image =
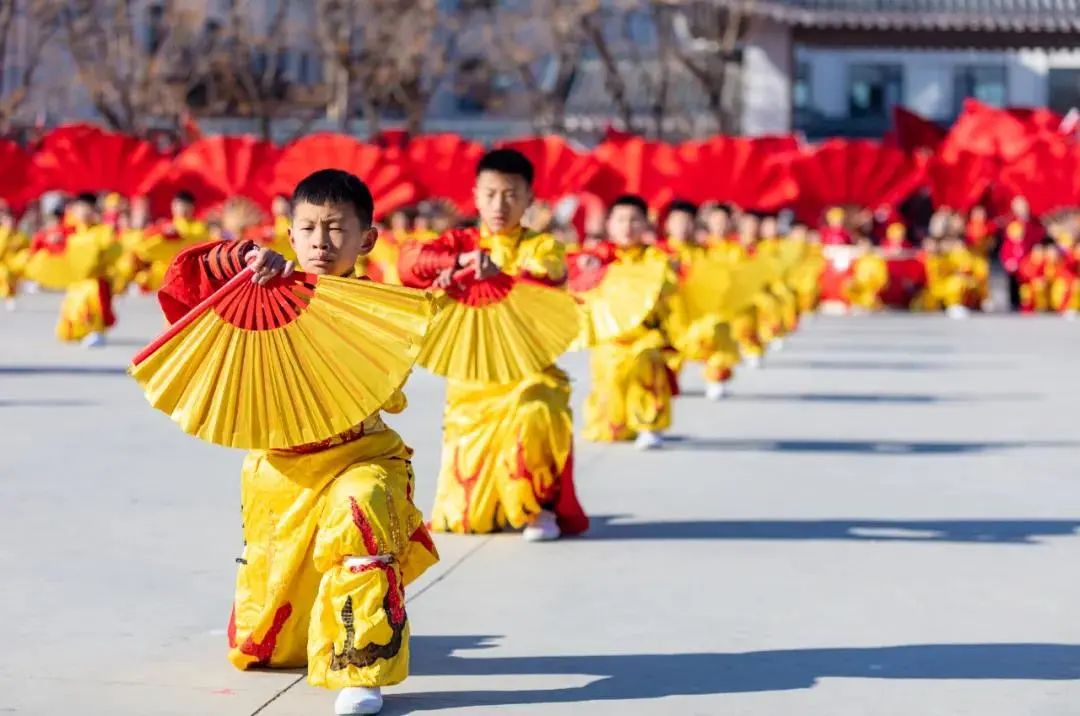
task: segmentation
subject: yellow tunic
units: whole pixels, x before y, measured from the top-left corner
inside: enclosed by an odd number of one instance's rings
[[[60,308],[60,314],[55,330],[56,337],[63,341],[78,341],[94,333],[101,333],[113,325],[115,319],[112,312],[110,283],[108,278],[114,263],[121,253],[121,247],[115,239],[113,230],[109,225],[100,224],[79,229],[69,237],[69,241],[85,241],[94,245],[98,252],[98,262],[91,276],[74,282],[68,286]]]
[[[354,430],[322,444],[287,450],[251,451],[242,470],[241,501],[245,545],[238,572],[234,605],[229,624],[229,659],[237,668],[305,666],[310,684],[335,689],[351,686],[387,686],[405,679],[409,664],[409,628],[402,590],[439,559],[412,499],[414,484],[410,449],[377,413]],[[382,409],[395,414],[405,407],[405,397],[399,391]],[[378,556],[381,560],[349,564],[350,558]]]
[[[854,264],[851,278],[847,286],[848,301],[851,305],[869,311],[879,310],[882,306],[880,294],[888,282],[888,267],[884,258],[879,254],[872,252],[868,252],[857,258]]]
[[[675,292],[674,274],[669,286],[656,308],[637,328],[615,340],[599,344],[593,348],[590,356],[591,386],[584,405],[585,423],[583,437],[589,441],[608,442],[632,440],[642,431],[660,432],[671,426],[673,381],[669,371],[668,357],[673,351],[668,336],[670,313],[669,297]],[[630,263],[653,261],[667,261],[667,257],[655,247],[640,246],[616,250],[616,261]]]
[[[525,526],[542,510],[552,510],[564,480],[572,479],[572,420],[569,377],[555,365],[515,383],[497,384],[448,382],[444,426],[442,463],[431,521],[433,530],[460,533],[484,533]],[[517,231],[502,236],[481,232],[479,245],[504,272],[514,276],[524,272],[558,283],[566,276],[565,248],[552,234]],[[568,524],[559,523],[568,532]]]
[[[27,256],[28,238],[16,229],[8,227],[0,227],[0,298],[14,298],[17,292],[17,287]]]

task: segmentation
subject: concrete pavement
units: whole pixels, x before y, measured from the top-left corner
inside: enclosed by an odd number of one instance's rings
[[[1080,326],[1049,318],[983,317],[957,323],[935,316],[886,316],[812,321],[758,372],[740,372],[732,399],[716,406],[703,399],[696,369],[688,370],[671,445],[657,454],[579,444],[577,483],[595,526],[588,538],[528,546],[514,535],[436,538],[443,558],[410,592],[415,676],[388,692],[386,713],[521,714],[672,714],[877,716],[939,714],[1066,716],[1080,713],[1080,581],[1079,380]],[[330,714],[333,696],[307,686],[299,673],[237,673],[224,660],[224,629],[239,541],[237,476],[242,455],[189,438],[149,407],[123,370],[127,360],[161,325],[151,300],[123,298],[113,344],[100,352],[58,345],[51,335],[58,297],[36,295],[0,323],[0,714]],[[409,384],[410,410],[391,421],[417,450],[418,503],[430,508],[438,460],[442,382],[420,372]],[[584,355],[563,361],[575,378],[578,402],[588,387]]]

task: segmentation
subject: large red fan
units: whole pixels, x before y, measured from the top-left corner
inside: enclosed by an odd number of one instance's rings
[[[880,207],[894,207],[906,198],[921,183],[925,170],[925,161],[894,148],[888,148],[872,141],[835,139],[824,142],[812,151],[793,160],[792,169],[799,186],[798,214],[805,221],[816,222],[825,208],[832,206],[855,206],[876,209]]]
[[[684,164],[674,147],[665,143],[645,140],[638,136],[604,141],[594,151],[594,155],[602,166],[586,188],[609,203],[622,193],[639,194],[653,209],[660,209],[667,205],[676,195]]]
[[[374,195],[377,218],[416,201],[420,195],[420,188],[410,175],[408,169],[397,153],[372,145],[362,143],[351,137],[338,134],[320,133],[298,139],[283,148],[274,170],[273,188],[275,193],[289,195],[300,180],[317,170],[327,168],[339,168],[357,175],[366,182]]]
[[[963,110],[939,147],[943,160],[954,161],[964,152],[997,158],[1010,163],[1024,153],[1031,142],[1040,132],[1036,125],[1029,124],[1007,111],[991,107],[969,98],[964,104]]]
[[[460,135],[447,133],[421,136],[409,139],[403,149],[412,174],[420,185],[425,197],[447,199],[463,214],[474,214],[475,209],[472,193],[477,165],[484,152],[483,145],[463,139]]]
[[[1032,144],[1024,154],[1001,170],[1000,185],[1009,198],[1020,195],[1026,198],[1035,214],[1042,215],[1068,209],[1080,208],[1080,145],[1068,145],[1058,140],[1042,140]]]
[[[897,105],[893,111],[893,118],[895,135],[898,147],[905,151],[913,151],[923,149],[934,151],[941,144],[947,133],[946,129],[918,114]]]
[[[36,196],[39,192],[40,183],[36,174],[33,170],[31,156],[14,142],[9,140],[0,140],[0,198],[7,202],[16,211],[21,211],[25,204]]]
[[[274,194],[272,184],[274,168],[281,150],[271,143],[248,136],[214,136],[199,140],[189,145],[176,156],[169,171],[152,183],[148,191],[154,213],[166,213],[169,200],[176,191],[187,190],[195,196],[197,208],[202,213],[232,197],[241,196],[251,200],[264,209],[268,209]]]
[[[970,153],[962,152],[952,161],[945,161],[939,154],[932,157],[927,166],[927,182],[934,205],[938,207],[947,207],[960,212],[966,212],[979,202],[995,178],[998,170],[998,162],[993,158]]]
[[[791,203],[799,192],[792,175],[787,151],[777,149],[768,142],[760,142],[752,139],[718,136],[708,140],[684,143],[677,149],[685,164],[679,190],[683,198],[699,203],[710,201],[730,202],[748,210],[775,211]]]
[[[107,132],[83,125],[73,125],[56,129],[45,136],[33,158],[34,170],[42,186],[70,193],[114,191],[128,197],[142,194],[170,170],[169,158],[149,142],[132,136]]]
[[[514,149],[522,153],[533,163],[535,171],[534,192],[539,200],[555,201],[567,195],[578,193],[599,172],[600,166],[596,158],[589,154],[577,151],[564,138],[556,136],[547,136],[513,140],[501,143],[501,147]]]

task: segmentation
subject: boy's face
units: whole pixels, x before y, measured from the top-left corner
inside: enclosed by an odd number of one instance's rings
[[[665,226],[666,233],[668,237],[681,241],[690,241],[694,239],[695,220],[694,216],[685,211],[678,210],[670,212],[667,218]]]
[[[186,200],[179,198],[174,198],[171,203],[171,214],[174,219],[191,219],[194,215],[194,205]]]
[[[707,218],[707,227],[710,234],[715,237],[724,237],[728,233],[730,224],[728,215],[726,211],[717,209],[710,212]]]
[[[492,171],[482,171],[477,177],[474,189],[474,200],[483,225],[495,233],[516,229],[520,224],[523,215],[533,199],[532,190],[523,177]]]
[[[358,257],[371,251],[377,238],[377,229],[362,224],[354,208],[346,204],[333,204],[319,205],[301,201],[294,207],[290,235],[290,242],[297,256],[298,264],[304,271],[321,275],[345,275],[352,270]]]
[[[640,245],[643,241],[643,235],[647,227],[646,218],[637,206],[620,205],[612,208],[609,214],[606,224],[607,233],[610,240],[618,246],[627,247]]]
[[[94,218],[96,212],[94,206],[87,202],[83,201],[74,201],[71,205],[68,211],[72,220],[80,224],[89,224]]]

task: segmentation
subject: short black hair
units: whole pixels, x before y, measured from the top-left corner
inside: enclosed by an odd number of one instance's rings
[[[678,212],[687,213],[694,217],[696,217],[699,208],[693,203],[689,201],[680,199],[676,199],[669,204],[665,213],[667,215]]]
[[[623,206],[628,206],[636,208],[641,212],[644,217],[648,217],[648,206],[644,199],[638,195],[632,194],[625,194],[616,198],[609,207],[609,215],[616,207]]]
[[[507,148],[502,148],[489,151],[479,161],[476,171],[477,176],[484,171],[493,171],[501,174],[521,177],[531,188],[534,178],[534,168],[532,162],[523,154],[515,149]]]
[[[321,169],[309,175],[298,183],[292,194],[294,206],[302,202],[316,205],[347,204],[353,207],[360,222],[365,227],[370,226],[374,216],[374,201],[370,190],[366,184],[355,175],[341,169]]]
[[[179,190],[173,195],[173,200],[180,201],[194,206],[196,202],[194,195],[190,191],[184,190]]]
[[[81,192],[72,199],[72,203],[86,203],[95,206],[97,203],[97,195],[92,192]]]

